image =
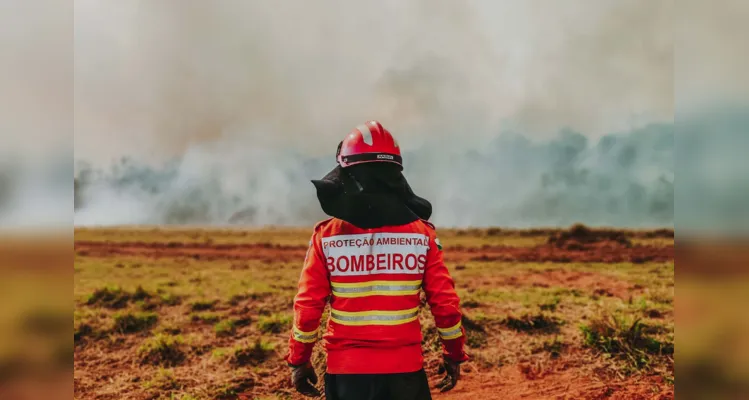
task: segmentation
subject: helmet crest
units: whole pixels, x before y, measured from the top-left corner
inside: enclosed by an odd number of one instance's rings
[[[402,159],[400,149],[397,142],[393,137],[388,130],[383,127],[378,121],[369,121],[358,126],[347,135],[339,144],[336,156],[338,164],[345,168],[357,164],[373,162],[389,162],[397,164],[402,168]]]

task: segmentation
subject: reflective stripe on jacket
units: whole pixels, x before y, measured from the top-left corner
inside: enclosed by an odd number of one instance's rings
[[[465,332],[461,324],[459,301],[452,279],[443,261],[442,251],[433,226],[428,222],[419,220],[405,225],[363,230],[341,220],[333,218],[319,223],[315,228],[300,277],[297,295],[294,300],[294,319],[286,361],[296,366],[309,361],[313,347],[319,336],[321,319],[326,304],[330,305],[327,326],[322,336],[327,354],[327,372],[333,374],[400,373],[417,371],[422,368],[420,313],[420,291],[424,292],[442,342],[445,356],[460,362],[468,359],[464,352]]]

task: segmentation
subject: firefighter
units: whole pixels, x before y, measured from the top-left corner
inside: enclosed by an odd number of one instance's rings
[[[446,374],[437,386],[442,392],[454,388],[460,376],[460,364],[468,359],[464,349],[465,337],[458,297],[451,277],[443,261],[442,247],[432,224],[428,222],[432,209],[430,202],[414,194],[402,173],[402,160],[399,144],[378,121],[369,121],[355,128],[339,145],[336,157],[338,166],[320,180],[313,180],[322,209],[331,218],[315,225],[305,258],[294,303],[294,319],[286,360],[291,368],[292,383],[298,392],[308,396],[319,396],[317,375],[310,361],[312,351],[322,329],[322,339],[327,355],[327,370],[324,377],[325,395],[328,400],[414,400],[431,399],[430,389],[423,366],[419,313],[422,290],[432,313],[443,346],[443,361],[439,369]],[[326,328],[319,327],[326,304],[331,305]]]

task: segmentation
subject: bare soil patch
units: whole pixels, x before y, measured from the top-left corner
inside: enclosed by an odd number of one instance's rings
[[[287,243],[306,242],[309,232],[300,232],[300,241],[280,230],[286,244],[276,243],[271,235],[261,237],[269,242],[223,243],[198,230],[192,235],[203,241],[178,242],[159,236],[166,234],[155,230],[153,241],[142,232],[113,241],[111,230],[105,240],[96,240],[95,230],[86,231],[86,240],[75,241],[76,284],[86,288],[76,302],[76,334],[74,360],[75,398],[80,400],[119,399],[306,399],[292,390],[284,358],[291,324],[291,305],[300,271],[285,263],[302,263],[307,246]],[[673,247],[627,243],[634,234],[628,232],[622,240],[614,233],[582,233],[572,229],[531,232],[553,238],[539,245],[520,247],[495,245],[445,246],[446,262],[456,265],[456,285],[470,293],[495,287],[531,302],[521,309],[513,303],[487,298],[463,298],[470,361],[464,365],[462,379],[454,390],[444,395],[433,391],[434,399],[674,399],[672,382],[650,369],[623,375],[614,363],[586,344],[580,331],[584,305],[573,304],[604,296],[632,315],[659,319],[656,331],[669,333],[673,319],[672,302],[642,311],[628,301],[631,296],[643,294],[646,289],[604,272],[585,271],[574,263],[644,263],[629,267],[656,281],[671,278],[653,270],[673,260]],[[425,309],[423,313],[425,366],[434,385],[441,353],[434,323]],[[561,288],[585,294],[565,303],[557,309],[539,294],[538,288]],[[511,262],[513,273],[467,261]],[[319,345],[312,358],[320,376],[323,372],[325,361]],[[502,238],[503,230],[478,231],[482,238]],[[237,282],[261,288],[235,291]],[[465,231],[458,236],[467,243],[472,233]],[[541,271],[539,261],[553,263]],[[511,235],[522,236],[522,231],[512,231]]]

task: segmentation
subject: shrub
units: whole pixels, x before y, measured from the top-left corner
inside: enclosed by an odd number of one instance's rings
[[[194,311],[203,311],[212,310],[216,304],[218,302],[214,300],[212,301],[197,301],[192,303],[191,306],[191,310]]]
[[[191,315],[191,321],[196,323],[201,322],[199,323],[213,324],[219,321],[220,319],[219,315],[212,313],[195,313]]]
[[[91,335],[95,332],[91,325],[85,323],[81,323],[74,326],[74,343],[79,343],[83,338]]]
[[[270,343],[261,340],[257,340],[252,347],[238,347],[234,349],[230,361],[232,365],[239,366],[251,365],[256,366],[261,364],[269,358],[274,351],[275,347]]]
[[[291,320],[291,316],[278,314],[274,314],[266,317],[261,317],[258,319],[257,326],[260,331],[266,333],[280,333],[290,328]]]
[[[142,384],[144,389],[152,389],[158,391],[168,391],[181,389],[183,385],[174,377],[173,371],[161,368],[153,374],[153,377]]]
[[[150,329],[158,320],[157,314],[150,312],[142,312],[136,313],[126,312],[128,313],[114,315],[114,330],[120,333],[134,333]]]
[[[535,315],[527,314],[519,317],[509,316],[504,320],[503,319],[502,324],[513,330],[532,334],[537,333],[557,333],[562,322],[562,321],[557,318],[540,313]]]
[[[464,308],[477,308],[481,306],[481,303],[473,299],[467,299],[463,301],[461,305]]]
[[[160,297],[160,303],[169,306],[173,306],[181,304],[182,298],[179,296],[173,294],[167,293],[166,294],[162,294]]]
[[[163,334],[158,334],[148,339],[142,344],[138,350],[138,354],[142,363],[155,365],[174,366],[179,364],[184,360],[186,355],[184,349],[182,337]]]
[[[115,286],[96,289],[87,299],[86,304],[90,306],[99,306],[112,309],[117,309],[124,308],[131,301],[145,301],[152,298],[152,294],[146,291],[140,285],[136,288],[135,292],[131,293]]]
[[[662,342],[650,336],[648,326],[644,324],[638,318],[631,323],[613,316],[608,315],[594,320],[580,328],[583,334],[584,345],[617,358],[625,361],[628,366],[637,369],[647,368],[651,365],[652,357],[662,355],[674,355],[674,344],[670,342]]]
[[[224,320],[219,322],[214,326],[214,330],[217,336],[231,336],[235,334],[236,328],[235,324],[233,320]]]
[[[94,291],[87,299],[86,304],[90,306],[98,306],[115,309],[122,308],[126,306],[130,298],[129,294],[116,287],[105,287]]]

